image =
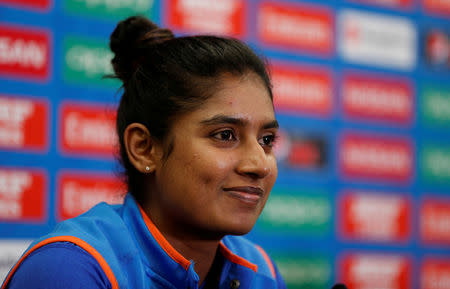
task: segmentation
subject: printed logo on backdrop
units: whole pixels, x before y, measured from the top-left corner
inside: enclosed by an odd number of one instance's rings
[[[290,169],[296,169],[320,172],[328,166],[329,160],[329,141],[324,135],[311,133],[312,134],[305,133],[299,134],[295,132],[280,130],[279,136],[279,140],[274,148],[275,154],[277,158],[277,161],[280,167],[286,167]]]
[[[22,240],[16,239],[18,240],[0,240],[0,280],[5,280],[6,276],[10,270],[16,263],[19,259],[28,246],[31,244],[31,240]]]
[[[170,0],[166,2],[166,17],[167,25],[172,29],[193,33],[203,33],[225,35],[241,38],[245,37],[247,33],[246,29],[247,3],[245,0],[218,0],[214,1],[206,0]]]
[[[412,276],[412,261],[407,257],[399,255],[395,255],[368,253],[350,253],[343,256],[337,266],[338,276],[338,280],[343,283],[349,288],[370,289],[374,288],[393,289],[410,289]]]
[[[125,193],[123,183],[114,176],[109,174],[96,172],[81,172],[63,172],[58,177],[57,206],[57,220],[63,220],[75,217],[85,212],[100,202],[106,202],[110,204],[117,204],[122,203]]]
[[[6,96],[0,95],[0,148],[19,150],[30,150],[45,151],[48,147],[49,123],[49,105],[46,100],[42,100],[15,96]]]
[[[424,53],[425,58],[428,68],[439,71],[450,71],[450,34],[442,29],[435,27],[436,28],[429,29],[423,34],[426,34],[422,37]]]
[[[333,81],[331,71],[320,67],[315,67],[308,65],[287,65],[279,63],[273,63],[271,67],[271,76],[273,85],[274,103],[276,112],[312,115],[322,117],[329,117],[333,109]]]
[[[27,9],[48,10],[50,8],[51,4],[51,0],[0,0],[0,4],[3,4],[10,5],[25,9]]]
[[[334,14],[328,7],[316,5],[294,4],[267,1],[259,4],[257,13],[257,36],[260,42],[264,44],[277,46],[281,48],[292,49],[296,52],[302,52],[321,55],[330,56],[334,53]]]
[[[342,10],[338,16],[338,49],[341,56],[347,61],[355,63],[395,69],[407,70],[411,70],[415,67],[418,53],[416,40],[417,36],[416,28],[412,22],[405,18],[352,10]]]
[[[450,199],[432,199],[430,198],[422,201],[420,211],[420,236],[423,243],[430,244],[435,244],[450,245]]]
[[[423,144],[421,151],[421,167],[420,169],[422,178],[427,182],[432,183],[450,184],[450,144],[428,144]]]
[[[384,135],[372,136],[367,133],[346,133],[341,137],[338,150],[339,156],[339,169],[343,177],[349,179],[373,180],[382,181],[407,182],[411,180],[413,174],[414,164],[414,158],[413,145],[410,139]]]
[[[47,176],[42,170],[26,169],[20,169],[0,167],[0,220],[3,222],[44,222],[46,217],[47,201]]]
[[[60,108],[60,118],[59,122],[60,126],[59,143],[62,152],[68,154],[79,154],[94,157],[112,157],[116,151],[118,142],[115,130],[115,112],[111,107],[106,104],[80,103],[65,102]]]
[[[343,238],[367,241],[384,242],[405,242],[409,240],[411,236],[411,201],[406,197],[401,195],[372,192],[365,192],[351,191],[343,194],[339,202],[338,223],[338,230]]]
[[[426,11],[430,13],[448,17],[450,16],[450,1],[446,0],[422,0],[422,4]]]
[[[425,85],[422,90],[421,97],[421,106],[422,118],[427,125],[431,127],[435,127],[437,125],[448,127],[450,126],[450,87],[444,87],[437,85]]]
[[[329,232],[331,228],[332,206],[328,196],[320,192],[316,192],[286,191],[274,190],[269,199],[258,222],[257,229],[286,234],[316,234],[323,235]]]
[[[421,265],[420,272],[420,289],[445,289],[449,288],[450,284],[449,275],[450,277],[450,261],[441,257],[425,257]]]
[[[29,80],[41,82],[47,82],[50,76],[51,58],[51,32],[37,27],[27,26],[17,26],[4,23],[0,23],[0,77],[14,78],[20,80]]]
[[[386,123],[407,125],[412,123],[414,111],[414,94],[412,84],[409,80],[403,78],[383,77],[354,71],[345,73],[342,81],[341,94],[342,108],[345,116],[352,119],[367,121],[373,121]]]
[[[286,284],[289,289],[301,289],[303,288],[314,289],[330,288],[332,272],[332,265],[331,260],[327,257],[309,253],[302,254],[296,250],[291,252],[275,253],[271,252],[271,256],[275,262]]]
[[[128,16],[139,14],[140,15],[151,15],[155,0],[64,0],[64,4],[65,10],[71,13],[81,15],[88,15],[97,18],[111,19],[112,20],[122,19]]]
[[[75,36],[70,36],[65,38],[64,43],[64,78],[68,83],[93,85],[110,87],[115,88],[119,88],[120,86],[119,82],[115,79],[104,78],[104,76],[113,74],[113,69],[111,64],[111,60],[113,57],[112,53],[107,46],[107,42],[99,39],[77,37]]]

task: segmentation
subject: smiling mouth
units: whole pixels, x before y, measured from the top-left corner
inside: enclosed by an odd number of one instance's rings
[[[229,193],[230,196],[240,200],[241,201],[245,203],[255,205],[259,202],[262,197],[264,192],[261,188],[248,186],[240,186],[238,187],[234,187],[224,188],[223,190]]]

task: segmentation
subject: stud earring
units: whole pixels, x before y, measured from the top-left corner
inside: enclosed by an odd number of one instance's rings
[[[148,166],[145,167],[146,171],[150,171],[150,167]]]

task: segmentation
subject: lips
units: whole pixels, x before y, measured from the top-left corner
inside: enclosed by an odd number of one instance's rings
[[[237,187],[232,187],[224,188],[224,191],[228,192],[230,196],[240,200],[248,204],[257,204],[262,197],[264,193],[264,192],[261,188],[257,187],[247,186],[239,186]]]

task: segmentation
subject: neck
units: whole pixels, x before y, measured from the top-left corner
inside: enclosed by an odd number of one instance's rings
[[[189,230],[183,230],[183,226],[174,226],[166,221],[170,218],[158,218],[157,210],[150,210],[149,208],[145,208],[144,210],[146,214],[172,247],[185,258],[194,262],[194,268],[199,277],[199,285],[204,282],[213,265],[215,257],[218,251],[220,241],[223,236],[214,234],[214,235],[207,236],[203,233],[199,232],[190,233]]]

